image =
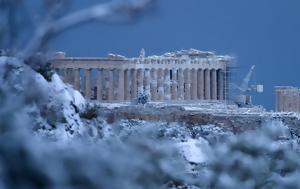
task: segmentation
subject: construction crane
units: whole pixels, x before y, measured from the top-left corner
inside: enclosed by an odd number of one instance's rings
[[[242,82],[239,88],[242,93],[243,91],[243,93],[249,90],[249,83],[251,79],[251,77],[255,68],[255,65],[252,65],[250,69],[245,77]]]
[[[251,96],[247,93],[253,92],[262,93],[263,91],[263,85],[251,85],[250,87],[250,81],[254,71],[255,67],[253,64],[247,74],[242,81],[241,85],[235,87],[240,91],[239,93],[236,97],[235,99],[235,103],[239,106],[243,107],[246,106],[251,106],[252,104]]]

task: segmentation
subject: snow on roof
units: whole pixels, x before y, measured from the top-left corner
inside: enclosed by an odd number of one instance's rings
[[[229,61],[233,59],[233,57],[226,55],[217,55],[213,52],[209,51],[203,51],[191,48],[192,49],[184,49],[177,51],[171,52],[167,52],[160,56],[155,55],[147,56],[146,58],[158,59],[163,58],[189,58],[193,59],[202,58],[214,58],[220,61],[224,60],[228,60]]]
[[[113,59],[126,59],[126,57],[122,55],[110,53],[108,54],[108,58]]]
[[[208,51],[201,51],[196,49],[190,48],[192,49],[183,49],[178,51],[172,52],[168,52],[162,55],[162,56],[167,57],[180,57],[186,55],[188,56],[201,57],[201,58],[214,56],[216,55],[212,52]]]

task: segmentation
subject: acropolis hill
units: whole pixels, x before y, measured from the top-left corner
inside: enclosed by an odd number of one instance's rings
[[[70,84],[82,94],[92,105],[94,114],[101,115],[109,123],[113,123],[122,120],[135,120],[173,122],[179,122],[192,125],[199,124],[212,124],[220,126],[234,133],[259,127],[267,120],[281,120],[290,125],[295,132],[300,134],[300,122],[296,114],[267,112],[264,108],[257,106],[253,106],[241,108],[234,104],[228,96],[230,92],[229,81],[229,71],[234,57],[228,56],[221,56],[211,52],[206,52],[192,49],[166,53],[160,56],[146,56],[143,48],[138,57],[128,58],[120,55],[110,54],[106,57],[69,57],[63,52],[56,53],[52,61],[52,65],[66,83]],[[135,105],[134,101],[139,98],[139,95],[146,95],[148,99],[148,103],[143,106]],[[89,117],[92,115],[82,115]]]

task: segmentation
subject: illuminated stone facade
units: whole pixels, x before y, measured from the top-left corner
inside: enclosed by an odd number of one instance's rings
[[[100,58],[66,57],[64,53],[57,53],[51,64],[63,78],[65,82],[74,86],[74,88],[82,92],[86,99],[110,102],[115,101],[130,101],[137,98],[140,93],[148,96],[150,101],[185,101],[208,100],[217,100],[222,101],[226,99],[226,90],[228,83],[226,74],[232,58],[228,56],[218,56],[213,53],[190,49],[165,54],[161,56],[150,56],[146,57],[143,49],[139,57],[133,58],[126,58],[122,56],[110,54],[107,58]]]

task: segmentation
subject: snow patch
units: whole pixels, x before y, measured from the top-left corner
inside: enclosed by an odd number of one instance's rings
[[[181,151],[183,155],[189,162],[198,163],[203,163],[206,161],[207,157],[205,154],[206,150],[209,148],[209,144],[208,143],[205,139],[201,138],[197,139],[191,139],[191,138],[184,142],[178,143],[179,150]]]
[[[81,110],[85,108],[86,103],[84,98],[79,91],[75,90],[73,90],[73,97],[74,105],[80,109]]]
[[[130,104],[128,103],[101,103],[100,106],[105,107],[109,109],[120,108],[118,107],[127,106]]]

